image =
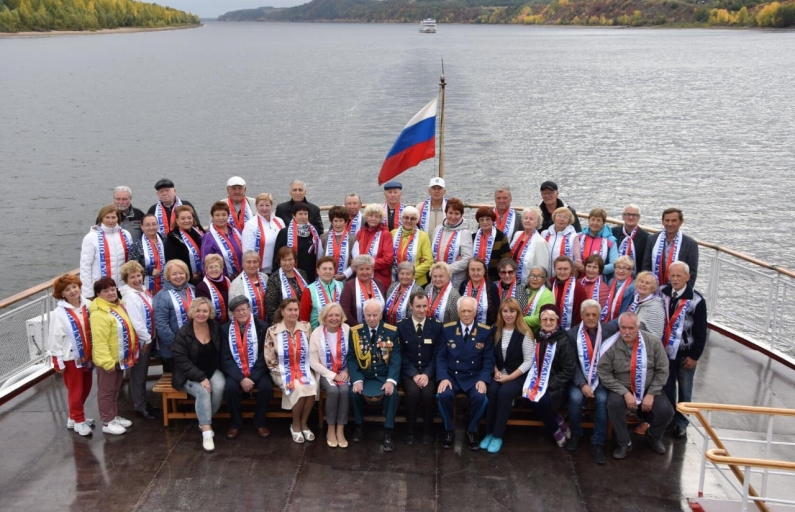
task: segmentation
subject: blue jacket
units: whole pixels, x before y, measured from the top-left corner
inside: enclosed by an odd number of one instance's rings
[[[163,288],[153,299],[153,306],[155,318],[156,331],[160,344],[161,357],[172,358],[172,347],[174,340],[176,334],[180,328],[177,321],[177,314],[169,291],[172,290],[178,291],[183,298],[185,297],[185,288],[190,287],[193,291],[193,286],[187,283],[178,288],[173,285],[169,281],[165,281]]]
[[[606,278],[611,278],[614,273],[613,265],[618,256],[618,244],[616,239],[613,235],[613,233],[609,226],[604,225],[600,231],[595,234],[591,233],[590,229],[587,225],[582,231],[582,237],[580,242],[581,250],[584,250],[584,245],[585,237],[589,236],[597,238],[603,238],[608,240],[608,254],[605,263],[603,274]],[[583,265],[589,255],[583,254],[582,257]]]
[[[436,370],[436,359],[442,340],[442,323],[431,317],[427,317],[423,324],[422,339],[418,339],[413,317],[410,316],[397,324],[402,356],[401,376],[411,378],[419,374],[424,374],[431,380],[435,380]]]
[[[442,341],[437,357],[437,381],[448,380],[453,384],[454,391],[461,390],[465,392],[475,386],[476,382],[482,381],[487,384],[491,382],[494,365],[494,356],[491,327],[482,323],[474,323],[468,340],[464,340],[463,328],[460,322],[451,322],[444,325]]]

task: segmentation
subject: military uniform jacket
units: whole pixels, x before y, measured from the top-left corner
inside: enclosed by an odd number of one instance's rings
[[[449,380],[466,392],[479,381],[490,383],[494,365],[494,353],[490,326],[482,323],[474,323],[468,339],[464,339],[464,331],[460,322],[450,322],[443,325],[443,335],[437,358],[437,365],[436,375],[437,381]]]
[[[400,342],[402,361],[402,375],[411,378],[419,374],[424,374],[431,380],[435,379],[436,371],[436,359],[442,338],[442,324],[434,318],[426,317],[423,323],[422,337],[418,338],[415,324],[412,315],[397,324]]]
[[[375,339],[371,339],[369,326],[365,324],[358,324],[351,328],[351,338],[347,358],[347,366],[351,382],[365,381],[365,388],[367,392],[367,380],[376,380],[383,384],[389,379],[395,383],[399,382],[401,366],[401,353],[397,328],[382,321],[377,328]],[[371,393],[366,392],[367,395],[372,396]]]

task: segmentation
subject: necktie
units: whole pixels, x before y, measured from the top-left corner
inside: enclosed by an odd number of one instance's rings
[[[676,307],[679,295],[676,291],[674,291],[671,296],[671,300],[669,310],[669,315],[673,315],[676,309]]]
[[[422,325],[418,323],[417,326],[416,332],[418,339],[421,339],[423,334],[423,332]]]
[[[464,333],[465,340],[468,339],[470,332],[470,331],[469,327],[466,327],[465,330],[465,335]]]
[[[370,333],[370,337],[371,341],[374,341],[376,338],[376,329],[371,329]]]

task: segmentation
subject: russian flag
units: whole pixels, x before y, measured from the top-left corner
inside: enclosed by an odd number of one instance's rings
[[[386,158],[379,173],[378,183],[381,185],[397,176],[406,170],[417,165],[422,161],[435,156],[435,135],[437,104],[439,98],[435,98],[414,116],[404,128],[393,145]]]

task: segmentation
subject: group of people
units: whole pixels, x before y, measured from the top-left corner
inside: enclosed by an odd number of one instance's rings
[[[306,200],[306,185],[297,180],[290,184],[290,200],[275,206],[271,193],[247,198],[245,180],[234,176],[227,181],[227,197],[212,204],[206,230],[191,203],[178,198],[173,181],[164,178],[155,184],[158,200],[145,214],[132,206],[132,192],[126,186],[114,189],[114,204],[103,207],[82,244],[80,274],[57,277],[53,295],[59,302],[50,322],[50,351],[69,391],[69,428],[88,436],[94,423],[82,411],[96,370],[102,432],[122,435],[133,422],[118,415],[118,395],[124,369],[128,370],[136,416],[152,420],[158,413],[146,400],[146,376],[151,353],[158,354],[175,387],[194,396],[204,450],[214,451],[212,416],[225,400],[231,418],[226,437],[233,440],[241,433],[243,396],[256,391],[255,430],[261,438],[271,436],[264,419],[275,386],[281,390],[282,407],[292,411],[291,435],[296,444],[316,439],[307,422],[320,391],[325,394],[326,442],[331,447],[347,447],[345,428],[352,407],[355,424],[352,441],[361,441],[366,407],[384,409],[384,451],[394,450],[393,430],[401,386],[405,396],[406,444],[415,443],[417,417],[422,417],[422,442],[432,443],[437,411],[443,423],[442,447],[454,446],[454,397],[464,393],[470,402],[466,445],[496,453],[501,449],[512,406],[518,400],[534,410],[558,445],[574,451],[582,439],[582,405],[591,404],[594,428],[590,443],[595,462],[603,464],[608,418],[615,427],[617,445],[612,456],[622,459],[632,447],[626,424],[627,411],[637,411],[653,449],[664,454],[663,433],[670,425],[675,437],[686,438],[687,418],[673,411],[677,401],[690,401],[695,369],[706,342],[706,302],[694,288],[698,265],[698,244],[681,232],[683,212],[673,207],[662,212],[663,231],[652,235],[639,227],[640,207],[626,205],[620,226],[609,228],[605,209],[593,208],[582,230],[575,210],[558,197],[558,185],[550,180],[540,184],[541,204],[517,210],[507,186],[494,191],[495,207],[478,207],[473,217],[478,229],[469,230],[462,200],[447,196],[444,178],[430,180],[427,198],[415,206],[403,204],[401,182],[385,183],[383,204],[363,204],[356,193],[328,211],[329,229],[326,233],[319,208]],[[478,439],[479,422],[486,416],[485,437]]]

